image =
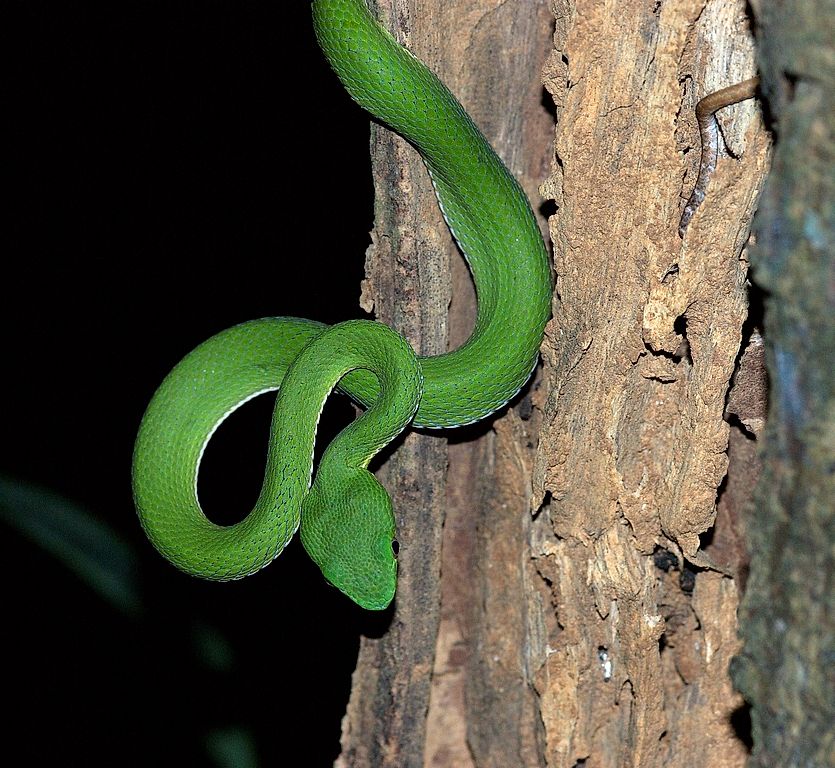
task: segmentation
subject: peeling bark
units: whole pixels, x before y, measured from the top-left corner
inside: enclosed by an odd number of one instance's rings
[[[532,539],[533,568],[550,592],[557,617],[540,622],[549,632],[541,658],[530,660],[541,701],[548,765],[652,766],[690,764],[696,743],[703,764],[739,767],[747,754],[731,723],[742,698],[733,692],[726,669],[738,646],[734,623],[740,588],[732,564],[716,562],[730,530],[713,528],[710,548],[702,546],[716,519],[718,493],[728,470],[729,425],[723,418],[729,383],[740,354],[747,311],[745,241],[768,161],[769,143],[755,104],[738,105],[722,115],[726,148],[705,199],[682,243],[675,231],[681,207],[695,176],[698,152],[692,109],[698,97],[754,74],[753,45],[743,3],[673,2],[649,4],[558,2],[554,6],[557,23],[556,47],[544,79],[557,104],[556,168],[544,188],[560,206],[552,222],[558,297],[544,350],[546,397],[533,481],[536,510]]]

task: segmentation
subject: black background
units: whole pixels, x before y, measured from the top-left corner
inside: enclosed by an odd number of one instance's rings
[[[121,611],[42,547],[2,523],[4,696],[12,711],[3,717],[6,754],[19,754],[23,765],[329,766],[338,752],[339,730],[361,633],[382,633],[387,617],[366,614],[329,586],[296,541],[267,570],[238,583],[212,584],[181,575],[146,542],[133,511],[129,474],[133,437],[145,406],[157,385],[179,358],[211,334],[238,322],[267,315],[296,315],[329,322],[360,316],[357,299],[372,216],[367,116],[349,100],[316,47],[307,2],[8,2],[0,14],[10,65],[3,74],[4,186],[14,199],[3,215],[3,360],[4,398],[0,474],[52,490],[79,504],[119,535],[135,555],[140,611]],[[248,404],[220,429],[204,460],[200,491],[212,519],[226,523],[244,516],[260,488],[271,405],[267,396]],[[336,428],[352,415],[349,405],[328,405],[325,430]]]

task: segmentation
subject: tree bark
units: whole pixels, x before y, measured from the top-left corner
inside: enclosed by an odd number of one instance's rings
[[[467,654],[462,653],[463,640],[478,598],[471,582],[475,565],[475,526],[482,516],[477,489],[491,486],[484,463],[489,462],[492,440],[489,425],[471,428],[453,437],[448,456],[446,435],[410,434],[380,470],[379,477],[392,494],[398,522],[400,576],[395,607],[384,635],[363,638],[348,709],[343,723],[342,754],[336,766],[380,766],[467,765],[470,757],[465,741],[467,719],[463,696]],[[390,30],[448,84],[535,201],[537,184],[546,172],[552,119],[546,109],[538,76],[548,51],[549,17],[546,0],[468,0],[452,3],[442,0],[379,0],[371,5]],[[459,345],[470,333],[475,312],[475,299],[470,277],[444,222],[421,159],[405,141],[373,125],[371,149],[376,191],[375,221],[362,300],[364,308],[402,332],[422,355],[437,354]],[[515,498],[516,516],[524,517],[527,501]],[[515,549],[517,558],[526,544],[519,538]],[[441,537],[443,533],[443,581],[441,585]]]
[[[690,765],[694,753],[705,766],[740,766],[747,753],[731,724],[742,699],[732,690],[727,667],[737,648],[735,615],[740,593],[737,535],[733,525],[716,525],[717,501],[728,467],[729,424],[723,418],[729,384],[742,348],[747,311],[745,246],[749,224],[768,163],[769,140],[752,101],[727,110],[722,120],[724,142],[733,156],[721,158],[705,199],[682,242],[675,231],[683,201],[692,186],[698,153],[691,112],[698,97],[754,74],[753,43],[743,2],[676,2],[612,5],[592,0],[556,3],[556,49],[545,78],[558,106],[555,171],[546,186],[560,207],[552,222],[558,298],[545,347],[546,370],[542,429],[534,471],[534,500],[543,499],[532,526],[531,549],[538,599],[531,599],[531,671],[542,705],[547,765],[653,766]]]
[[[335,764],[339,768],[369,767],[422,768],[427,713],[435,646],[440,618],[440,564],[445,495],[446,442],[430,435],[408,433],[376,474],[392,496],[397,521],[399,573],[397,594],[377,634],[362,638],[347,711],[342,724],[341,753]],[[371,134],[371,151],[375,193],[375,224],[366,258],[366,275],[360,301],[363,308],[403,334],[420,355],[435,355],[446,351],[450,236],[437,209],[434,194],[419,156],[402,138],[373,123]],[[412,40],[412,9],[409,3],[375,2],[377,16],[402,43],[432,66],[418,40]]]
[[[682,244],[675,232],[682,199],[689,192],[697,154],[691,114],[697,97],[753,74],[752,45],[742,3],[673,3],[645,5],[581,2],[555,4],[556,50],[545,76],[558,107],[555,172],[546,186],[560,207],[552,221],[558,298],[545,349],[543,417],[534,469],[534,500],[545,499],[531,527],[528,602],[527,668],[539,697],[544,743],[538,765],[684,765],[696,747],[705,765],[741,765],[746,751],[730,721],[741,700],[732,690],[726,668],[736,648],[735,613],[740,591],[733,562],[721,562],[740,548],[726,545],[733,526],[716,527],[708,547],[700,537],[714,525],[719,489],[726,474],[729,425],[722,419],[729,381],[741,348],[746,309],[744,244],[751,213],[767,162],[767,138],[750,104],[737,108],[735,126],[724,125],[726,142],[745,163],[724,160],[713,179],[711,193]],[[494,764],[517,764],[509,754]]]
[[[376,10],[396,36],[445,79],[540,208],[536,185],[558,206],[550,221],[558,288],[536,380],[501,414],[445,441],[436,435],[410,434],[379,471],[397,509],[401,554],[398,596],[388,627],[362,642],[337,765],[347,766],[565,766],[690,765],[695,750],[704,765],[742,766],[747,751],[730,722],[743,700],[732,690],[727,665],[738,648],[735,615],[747,566],[738,510],[750,491],[754,440],[762,423],[763,367],[746,321],[747,231],[768,163],[769,139],[753,101],[722,113],[724,151],[707,195],[683,242],[677,234],[678,218],[699,164],[693,106],[700,96],[754,74],[753,45],[743,1],[672,0],[662,3],[606,3],[601,0],[377,0]],[[421,162],[404,141],[375,126],[371,143],[377,192],[375,229],[368,259],[363,305],[404,333],[422,354],[436,354],[461,342],[469,334],[475,304],[468,276],[449,236]],[[544,83],[557,105],[557,132],[553,146],[553,116],[537,79],[544,65]],[[727,482],[729,434],[740,443]],[[729,381],[738,368],[736,396],[728,398]]]
[[[835,388],[831,371],[835,340],[835,268],[831,251],[835,233],[835,146],[831,129],[835,123],[835,5],[829,0],[796,0],[784,3],[753,3],[758,21],[763,89],[768,97],[777,136],[774,170],[768,180],[757,222],[759,241],[752,260],[756,282],[768,291],[765,319],[766,349],[771,385],[763,474],[750,515],[748,538],[753,554],[749,586],[740,612],[744,647],[735,667],[734,679],[750,701],[754,743],[751,766],[835,766],[835,676],[831,670],[835,645],[835,482],[832,475],[835,464]]]

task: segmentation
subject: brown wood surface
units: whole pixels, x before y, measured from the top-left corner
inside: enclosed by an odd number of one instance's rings
[[[542,619],[547,635],[540,658],[530,663],[542,705],[547,765],[654,766],[700,765],[742,766],[747,751],[731,725],[742,698],[732,690],[727,667],[738,646],[735,616],[739,598],[738,576],[711,553],[725,543],[714,528],[719,493],[728,468],[729,425],[723,418],[728,388],[742,346],[747,307],[745,241],[768,162],[769,141],[754,103],[739,104],[722,115],[724,138],[736,159],[723,152],[706,198],[682,242],[675,228],[699,161],[692,107],[703,94],[753,75],[752,38],[743,2],[557,3],[556,49],[545,78],[558,106],[556,153],[559,163],[546,186],[560,207],[551,221],[560,300],[545,343],[547,392],[534,476],[535,498],[545,502],[537,512],[532,539],[533,566],[547,586]],[[600,661],[602,654],[611,666],[610,680]]]

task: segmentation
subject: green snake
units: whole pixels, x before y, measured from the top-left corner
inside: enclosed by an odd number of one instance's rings
[[[525,194],[449,90],[428,68],[384,31],[361,0],[313,0],[314,30],[323,53],[354,100],[416,147],[428,168],[444,216],[469,264],[477,292],[478,308],[474,330],[466,343],[450,353],[420,358],[399,334],[379,322],[360,320],[328,326],[306,319],[279,317],[256,320],[225,330],[194,349],[165,378],[146,409],[135,444],[132,475],[134,500],[143,528],[156,548],[182,571],[212,580],[233,580],[256,572],[278,556],[298,529],[305,548],[327,580],[365,609],[383,609],[391,603],[396,587],[395,519],[389,495],[367,468],[373,457],[407,427],[450,428],[478,421],[505,405],[527,381],[536,363],[550,309],[551,283],[546,250]],[[254,509],[240,523],[221,527],[205,517],[197,497],[197,474],[205,447],[220,423],[245,402],[262,393],[278,390],[273,414],[264,482]],[[318,420],[328,395],[337,387],[367,409],[326,447],[313,477],[313,451]]]

